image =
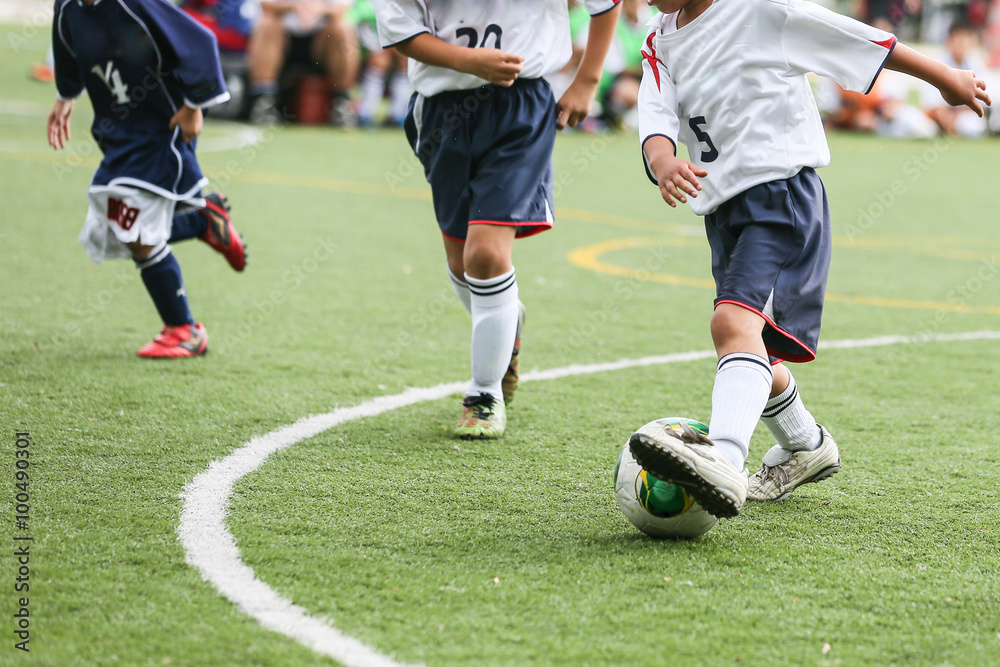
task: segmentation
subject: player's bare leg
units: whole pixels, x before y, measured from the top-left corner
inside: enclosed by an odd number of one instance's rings
[[[277,82],[284,60],[287,46],[288,36],[282,21],[282,13],[265,5],[261,10],[260,18],[251,35],[248,46],[248,63],[250,90],[253,100],[250,111],[250,119],[253,123],[274,125],[280,121],[280,115],[276,106]]]
[[[146,288],[164,323],[161,333],[150,343],[140,349],[138,355],[145,358],[178,358],[204,355],[208,349],[208,335],[203,325],[193,320],[190,313],[179,267],[168,244],[158,247],[144,245],[140,242],[127,244],[139,269]]]
[[[326,24],[313,38],[313,54],[316,60],[325,64],[331,87],[331,124],[340,127],[352,127],[357,124],[357,117],[351,105],[349,96],[350,90],[357,80],[360,63],[360,52],[356,33],[347,18],[345,7],[337,7],[331,11]]]
[[[502,394],[502,380],[509,367],[516,336],[519,308],[517,284],[511,260],[515,229],[509,226],[478,224],[470,226],[465,244],[446,238],[445,243],[450,271],[455,275],[461,269],[469,289],[473,322],[472,341],[472,379],[463,402],[463,413],[455,432],[462,437],[493,438],[502,436],[506,426],[506,407]]]

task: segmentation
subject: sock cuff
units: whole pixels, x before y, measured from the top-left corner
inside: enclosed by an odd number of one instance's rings
[[[468,290],[469,288],[468,284],[463,280],[451,271],[450,266],[446,264],[446,269],[450,279],[456,288],[464,290]]]
[[[719,360],[717,368],[717,373],[721,373],[723,370],[735,368],[746,368],[756,370],[770,384],[773,380],[773,372],[771,367],[767,360],[757,355],[750,353],[737,352],[726,355]]]
[[[166,242],[153,250],[147,258],[140,260],[135,260],[138,270],[145,270],[158,264],[167,258],[171,253],[171,247]]]
[[[788,408],[793,405],[799,395],[796,386],[793,382],[781,395],[769,400],[762,414],[762,418],[775,418]]]
[[[252,83],[250,87],[251,95],[255,96],[262,95],[276,95],[278,91],[278,86],[277,81],[260,81]]]
[[[483,280],[473,278],[466,272],[465,279],[471,293],[475,296],[484,297],[495,296],[507,291],[516,286],[516,278],[515,271],[513,268],[509,271],[499,276]]]

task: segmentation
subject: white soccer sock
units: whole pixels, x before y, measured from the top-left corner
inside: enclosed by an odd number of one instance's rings
[[[472,381],[466,395],[473,395],[481,392],[490,394],[498,400],[502,400],[501,382],[509,363],[516,333],[518,314],[518,289],[514,268],[503,275],[483,280],[464,275],[471,294],[472,332]]]
[[[360,117],[373,120],[383,97],[385,87],[386,75],[386,70],[375,70],[370,67],[365,70],[360,82],[361,94],[359,108],[358,112]]]
[[[393,74],[390,84],[390,97],[391,101],[390,110],[390,116],[393,120],[400,121],[405,118],[408,108],[410,98],[412,93],[412,89],[406,72],[397,72]]]
[[[768,401],[761,418],[781,447],[790,451],[811,450],[821,446],[821,433],[814,418],[804,405],[799,395],[796,382],[789,372],[790,383],[782,393]]]
[[[708,436],[738,471],[742,470],[748,455],[749,442],[770,394],[772,382],[772,371],[767,359],[750,353],[731,353],[719,359],[712,397],[712,413]]]
[[[469,286],[466,282],[458,277],[447,267],[448,274],[451,281],[454,292],[458,297],[465,309],[471,314],[472,310],[471,297]]]

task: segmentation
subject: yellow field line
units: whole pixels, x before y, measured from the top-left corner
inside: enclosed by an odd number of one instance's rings
[[[299,187],[361,195],[388,197],[408,200],[431,201],[431,194],[428,188],[406,187],[317,176],[298,175],[256,170],[239,170],[231,173],[224,168],[206,168],[205,173],[216,179],[225,178],[236,181],[286,187]],[[964,261],[990,261],[994,255],[978,251],[939,247],[943,243],[966,244],[977,240],[957,237],[929,237],[923,238],[935,247],[915,244],[912,236],[901,242],[884,236],[868,236],[852,239],[838,235],[833,240],[835,246],[840,247],[929,256]],[[576,221],[614,227],[672,234],[682,234],[693,225],[601,213],[561,206],[558,210],[560,217]],[[0,159],[48,164],[66,162],[65,154],[24,151],[0,151]],[[79,166],[95,167],[100,163],[96,156],[80,157]]]
[[[662,246],[675,245],[694,245],[694,239],[649,237],[645,238],[618,239],[601,242],[571,251],[568,255],[570,263],[581,268],[601,273],[632,279],[698,288],[715,289],[715,283],[711,280],[689,278],[683,276],[614,265],[603,261],[599,258],[606,253],[626,249],[646,248],[658,245]],[[964,313],[980,313],[1000,315],[1000,306],[976,306],[943,302],[903,299],[873,296],[862,296],[827,293],[826,298],[830,301],[842,302],[881,307],[955,312]]]

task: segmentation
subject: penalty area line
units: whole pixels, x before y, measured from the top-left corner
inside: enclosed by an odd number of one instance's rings
[[[233,488],[239,480],[261,467],[271,455],[337,426],[411,405],[441,399],[465,390],[465,381],[447,383],[425,388],[412,388],[395,395],[380,397],[327,413],[304,418],[290,425],[252,439],[224,458],[214,462],[185,486],[181,494],[183,505],[178,531],[187,563],[193,567],[225,597],[264,627],[284,635],[320,654],[336,659],[348,667],[401,667],[399,663],[354,638],[345,635],[324,620],[312,616],[257,578],[253,570],[243,562],[234,536],[228,530],[225,521]],[[551,380],[633,368],[693,361],[715,357],[715,351],[695,351],[584,365],[574,365],[522,374],[521,381]],[[863,339],[832,341],[820,345],[820,349],[848,349],[979,340],[1000,340],[1000,330],[946,334],[908,336],[894,335]]]

